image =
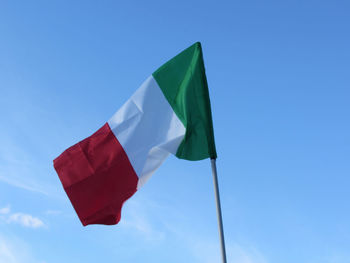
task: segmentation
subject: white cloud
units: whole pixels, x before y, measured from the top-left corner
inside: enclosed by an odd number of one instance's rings
[[[9,224],[12,223],[16,223],[21,225],[25,227],[33,228],[37,228],[44,227],[45,225],[42,220],[29,214],[21,213],[11,213],[10,206],[6,206],[8,207],[0,208],[0,220],[1,220]]]
[[[1,208],[0,209],[0,214],[6,214],[10,213],[10,208],[8,205],[7,207]]]
[[[45,215],[57,215],[62,214],[62,211],[56,210],[47,210],[46,212],[45,210]]]
[[[14,213],[9,216],[8,221],[10,223],[17,223],[25,227],[36,228],[43,227],[44,225],[44,223],[38,218],[32,216],[28,214],[20,213]]]

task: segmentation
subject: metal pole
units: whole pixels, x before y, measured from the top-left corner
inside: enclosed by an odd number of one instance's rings
[[[228,262],[227,261],[226,258],[226,254],[224,237],[223,228],[222,217],[220,201],[219,190],[218,182],[217,178],[216,159],[211,159],[212,174],[213,174],[214,187],[216,203],[217,213],[218,224],[221,247],[222,261],[224,263]]]

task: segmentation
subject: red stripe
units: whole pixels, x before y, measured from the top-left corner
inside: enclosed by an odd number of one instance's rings
[[[64,151],[61,155],[54,160],[54,166],[69,198],[83,225],[94,224],[103,224],[110,225],[119,223],[123,203],[135,193],[137,189],[138,178],[124,150],[117,139],[112,132],[107,122],[105,125],[92,135]]]

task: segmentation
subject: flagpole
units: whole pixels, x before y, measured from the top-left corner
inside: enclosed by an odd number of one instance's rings
[[[211,161],[212,174],[213,174],[214,187],[216,203],[217,213],[218,224],[220,240],[221,248],[222,262],[224,263],[228,262],[226,260],[226,254],[224,236],[222,219],[221,206],[220,202],[219,189],[217,175],[216,163],[216,159],[212,158]]]

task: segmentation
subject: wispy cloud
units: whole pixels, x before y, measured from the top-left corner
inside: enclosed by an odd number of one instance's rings
[[[192,242],[188,242],[188,246],[195,258],[200,262],[208,263],[220,261],[221,257],[220,251],[219,240],[214,238],[210,239],[206,239],[205,237],[197,238],[190,237],[191,241]],[[228,262],[247,263],[267,263],[268,261],[260,251],[256,248],[250,245],[245,246],[241,244],[235,243],[226,243],[226,250],[227,258]]]
[[[178,225],[173,228],[172,232],[180,239],[185,243],[187,248],[196,260],[196,262],[205,262],[203,263],[219,262],[221,259],[221,253],[219,240],[218,235],[210,236],[199,233],[192,232],[192,231]],[[268,261],[261,251],[255,246],[251,244],[242,244],[226,239],[226,254],[228,262],[247,263],[267,263]]]
[[[4,236],[0,234],[0,262],[3,263],[24,263],[22,262],[29,263],[46,263],[43,261],[39,261],[37,260],[33,257],[31,249],[29,245],[25,242],[24,241],[12,236],[11,238],[7,237]]]
[[[2,182],[12,186],[18,188],[37,193],[43,194],[49,196],[53,196],[53,187],[47,179],[46,173],[47,165],[43,166],[40,159],[22,145],[13,137],[11,132],[4,133],[4,131],[0,131],[1,138],[0,139],[0,143],[2,146],[0,149],[0,182]]]
[[[12,177],[1,176],[0,174],[0,181],[4,182],[12,186],[16,187],[33,192],[34,192],[46,195],[48,196],[49,195],[48,192],[42,189],[44,187],[39,187],[32,183],[27,182],[23,182],[23,180],[21,180],[12,176]]]
[[[158,241],[164,239],[164,232],[160,230],[152,224],[148,214],[145,210],[147,205],[143,204],[143,205],[137,201],[133,200],[129,200],[127,206],[129,208],[124,210],[125,212],[120,223],[119,222],[120,226],[126,229],[131,230],[135,233],[143,236],[148,242],[152,240],[153,241]]]
[[[14,263],[19,262],[16,258],[16,253],[4,241],[0,239],[0,262]]]
[[[234,262],[245,263],[266,263],[268,262],[266,258],[262,253],[262,252],[252,245],[247,245],[243,246],[242,244],[234,243],[229,243],[227,247],[227,255],[230,260],[230,261]]]
[[[29,214],[21,213],[11,213],[11,210],[9,206],[1,208],[0,209],[0,220],[1,220],[8,224],[15,223],[25,227],[33,228],[37,228],[44,227],[45,225],[42,220]]]
[[[121,223],[121,226],[138,234],[148,242],[151,241],[155,242],[164,241],[168,239],[179,240],[193,258],[193,262],[202,262],[206,263],[219,262],[221,258],[220,251],[219,239],[216,233],[211,237],[211,231],[204,233],[198,232],[198,227],[192,228],[192,220],[190,215],[186,215],[176,208],[162,205],[142,195],[142,202],[137,198],[129,200],[125,208]],[[226,245],[227,258],[229,262],[246,263],[268,263],[267,259],[257,246],[250,244],[241,244],[227,238]]]
[[[347,251],[342,251],[337,249],[329,252],[328,253],[330,254],[325,257],[324,262],[331,263],[341,263],[350,262],[350,253]],[[317,262],[316,260],[312,262]],[[319,258],[318,261],[320,261]]]

